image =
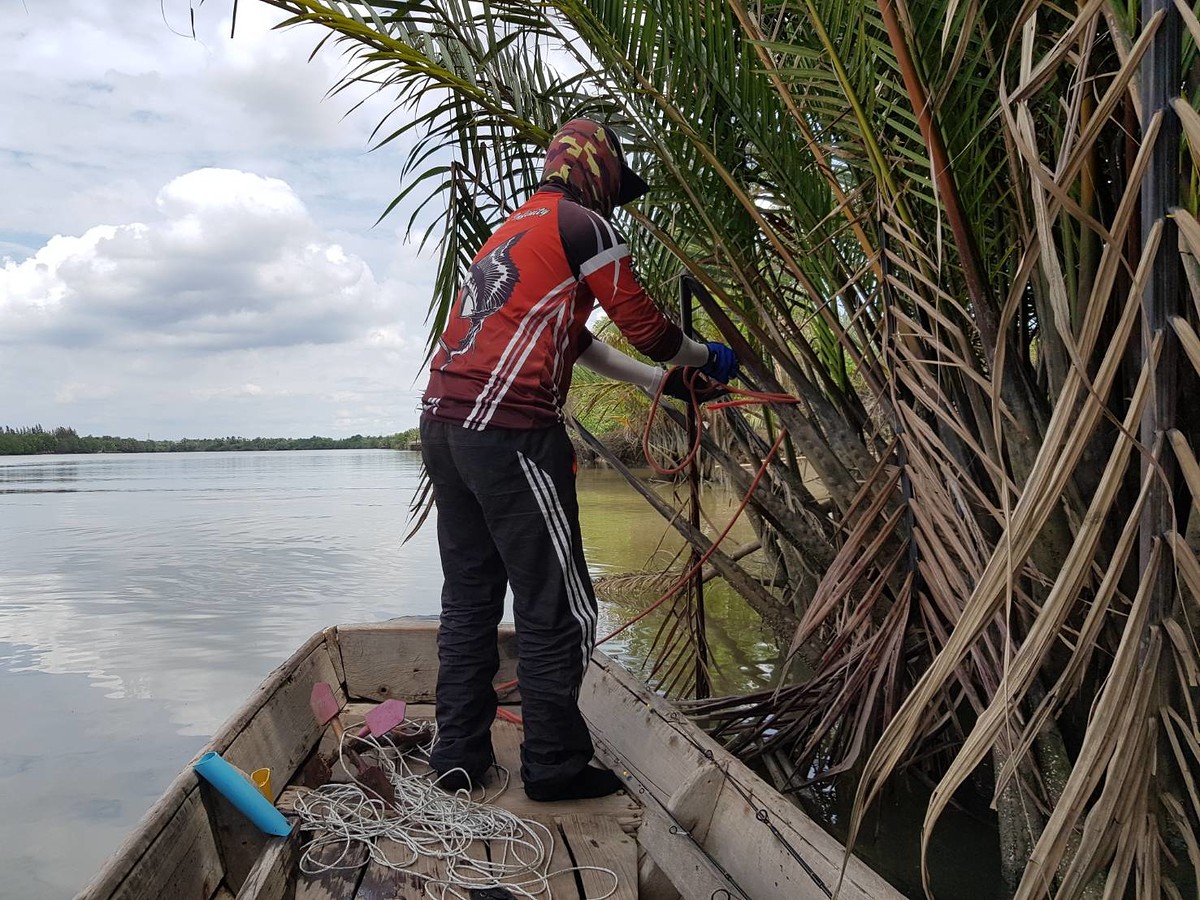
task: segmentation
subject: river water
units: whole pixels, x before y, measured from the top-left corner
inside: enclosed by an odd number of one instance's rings
[[[87,881],[189,759],[266,674],[314,632],[328,625],[437,613],[441,578],[432,519],[406,544],[408,506],[418,482],[420,462],[416,453],[388,451],[303,451],[299,452],[0,457],[0,899],[53,900],[70,896]],[[582,528],[593,576],[669,565],[681,543],[615,473],[583,470],[579,480]],[[754,616],[717,584],[707,590],[709,633],[725,687],[747,687],[767,681],[779,655]],[[622,594],[602,604],[599,632],[604,635],[638,611],[645,599]],[[651,618],[605,648],[630,660],[653,638],[656,626]],[[733,499],[710,491],[704,507],[720,527],[732,512]],[[735,544],[748,538],[744,529],[730,538]]]

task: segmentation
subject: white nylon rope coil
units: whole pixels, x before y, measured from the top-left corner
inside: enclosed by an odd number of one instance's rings
[[[501,887],[526,900],[547,900],[552,897],[548,881],[564,872],[597,871],[609,874],[614,882],[608,892],[586,900],[606,900],[616,892],[620,880],[614,871],[603,867],[581,866],[546,872],[553,854],[554,835],[540,823],[487,804],[505,791],[509,782],[509,771],[497,765],[503,779],[498,791],[475,802],[465,789],[452,794],[439,787],[428,775],[414,773],[404,752],[386,747],[373,737],[357,738],[348,727],[339,743],[339,759],[347,772],[345,753],[347,738],[370,746],[395,792],[395,808],[389,811],[381,800],[365,792],[357,783],[329,783],[297,797],[294,808],[302,830],[317,833],[300,858],[301,872],[311,875],[338,869],[355,869],[364,863],[364,851],[369,861],[425,880],[425,895],[433,900],[470,900],[470,890]],[[422,856],[445,862],[445,878],[436,878],[411,869]],[[468,854],[474,841],[488,841],[496,859],[477,859]],[[405,850],[404,859],[394,860],[380,849],[380,839],[390,840]],[[395,730],[401,737],[418,735],[423,725],[406,721]],[[426,759],[436,737],[436,725],[427,742],[411,751]],[[326,859],[323,851],[330,847],[341,847],[336,858]]]

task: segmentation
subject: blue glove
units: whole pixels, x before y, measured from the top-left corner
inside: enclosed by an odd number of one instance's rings
[[[718,342],[708,342],[707,345],[709,353],[708,362],[700,368],[703,373],[721,384],[727,384],[738,376],[738,358],[731,348]]]

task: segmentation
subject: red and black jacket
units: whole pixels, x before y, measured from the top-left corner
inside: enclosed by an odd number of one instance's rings
[[[431,375],[422,403],[425,415],[479,429],[492,427],[527,429],[549,426],[561,420],[574,363],[593,338],[584,326],[596,302],[637,350],[656,361],[665,361],[677,355],[683,339],[681,330],[658,310],[639,282],[631,266],[628,249],[605,218],[574,200],[570,188],[552,183],[540,189],[498,229],[473,260],[431,364]]]

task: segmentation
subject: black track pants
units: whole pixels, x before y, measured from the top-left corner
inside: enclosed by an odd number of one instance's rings
[[[444,579],[439,646],[437,713],[439,736],[430,761],[440,773],[459,767],[478,777],[492,760],[490,728],[497,707],[492,683],[498,669],[497,626],[502,616],[506,584],[512,587],[519,653],[518,673],[524,723],[522,779],[525,783],[566,780],[583,770],[594,753],[590,735],[576,705],[579,687],[595,641],[596,603],[581,546],[572,448],[563,426],[532,430],[470,430],[455,424],[422,418],[421,445],[437,508],[437,528]]]

